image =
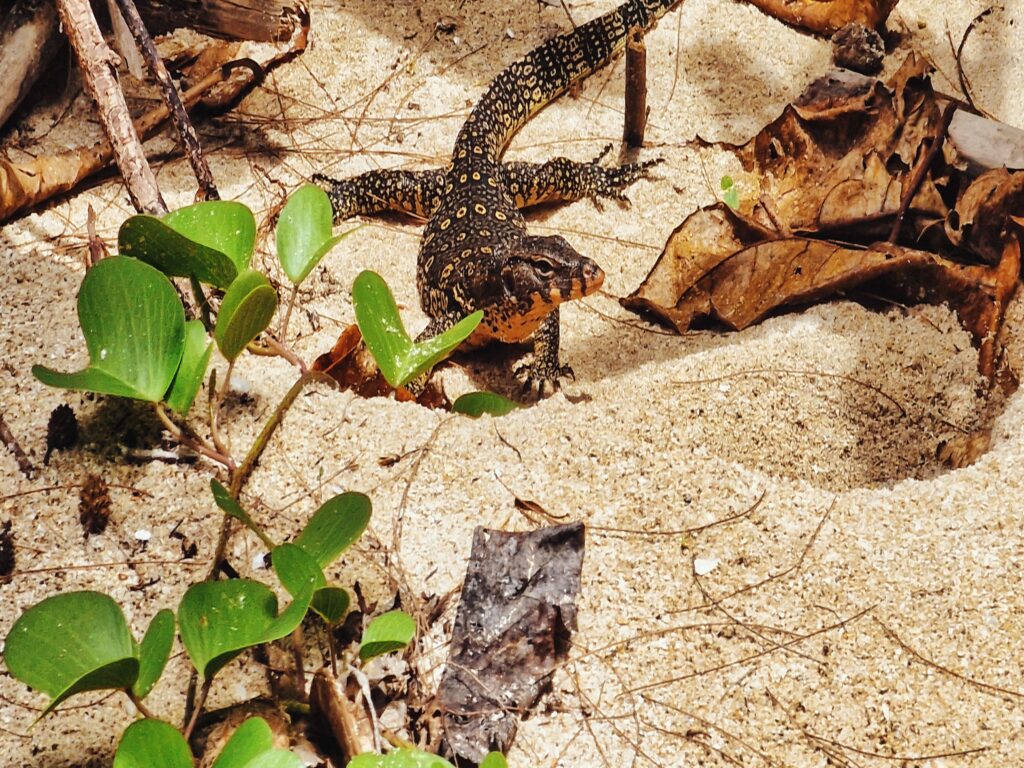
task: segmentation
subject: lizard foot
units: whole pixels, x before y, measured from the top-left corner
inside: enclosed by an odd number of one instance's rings
[[[521,361],[514,366],[513,373],[522,383],[522,395],[535,395],[539,398],[555,393],[560,387],[560,379],[569,378],[575,381],[575,376],[571,367],[567,365],[553,365],[540,361],[534,360],[529,362]]]
[[[609,143],[596,158],[588,165],[588,169],[592,175],[590,180],[591,195],[600,210],[601,199],[613,199],[627,205],[631,203],[623,190],[636,181],[647,176],[647,171],[665,160],[660,158],[634,163],[629,163],[613,167],[607,167],[600,164],[613,146]]]

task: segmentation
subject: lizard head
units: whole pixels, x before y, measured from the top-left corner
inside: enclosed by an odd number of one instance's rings
[[[579,253],[561,236],[526,236],[517,242],[500,260],[500,299],[495,301],[492,292],[482,331],[486,336],[508,342],[523,341],[532,335],[548,315],[562,303],[582,298],[595,292],[603,283],[604,273],[597,263]]]
[[[522,305],[546,305],[549,311],[563,302],[579,299],[595,292],[603,284],[604,272],[594,261],[580,254],[560,235],[548,236],[526,236],[515,246],[503,261],[501,275],[505,297]]]

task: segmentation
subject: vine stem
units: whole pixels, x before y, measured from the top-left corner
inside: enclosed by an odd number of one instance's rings
[[[129,688],[122,689],[142,716],[148,719],[156,719],[156,716],[145,706],[140,698]]]
[[[173,422],[161,403],[155,403],[154,406],[156,414],[163,425],[177,442],[202,455],[222,465],[230,472],[234,472],[237,466],[235,461],[229,454],[211,446],[197,436],[186,433],[183,429]]]
[[[192,712],[192,715],[183,733],[185,740],[189,740],[197,722],[211,688],[212,679],[204,679],[199,695]]]
[[[280,332],[280,336],[283,341],[287,341],[287,331],[290,319],[297,297],[299,287],[298,284],[294,284],[289,298],[284,317],[282,321]]]

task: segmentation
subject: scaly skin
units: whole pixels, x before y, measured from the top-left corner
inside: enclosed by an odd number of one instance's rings
[[[630,0],[612,11],[538,47],[498,75],[476,105],[456,139],[451,164],[445,171],[377,171],[342,181],[317,176],[331,198],[337,220],[358,214],[390,209],[428,218],[418,257],[417,282],[422,307],[431,320],[421,337],[437,335],[474,310],[483,310],[485,316],[469,343],[533,341],[533,360],[516,366],[527,387],[557,387],[559,378],[573,373],[559,362],[559,304],[591,294],[601,286],[605,275],[594,261],[580,254],[561,236],[529,236],[520,208],[543,202],[570,201],[586,197],[622,197],[621,189],[642,175],[651,162],[608,169],[593,163],[575,163],[562,157],[541,165],[500,162],[501,155],[514,134],[528,119],[578,81],[606,65],[623,50],[630,34],[648,29],[679,0]]]

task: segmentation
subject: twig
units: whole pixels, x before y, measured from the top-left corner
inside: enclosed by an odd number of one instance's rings
[[[912,201],[924,180],[938,153],[944,144],[948,129],[958,105],[952,101],[944,108],[939,125],[927,151],[916,167],[907,187],[905,188],[887,241],[896,245],[904,219]]]
[[[34,472],[34,467],[18,441],[10,430],[4,419],[2,414],[0,414],[0,439],[10,450],[13,454],[20,471],[28,478],[31,479]]]
[[[631,148],[638,148],[643,145],[647,116],[646,53],[646,49],[642,34],[634,33],[627,42],[625,61],[626,80],[625,87],[625,113],[623,135],[624,142]]]
[[[133,124],[122,92],[117,83],[113,66],[117,58],[104,41],[88,0],[57,0],[58,13],[64,30],[78,58],[86,87],[98,105],[100,119],[113,150],[114,156],[134,206],[138,211],[159,215],[167,212],[167,207],[161,196],[155,177],[144,155],[139,137]]]
[[[907,653],[923,664],[986,692],[999,695],[1004,695],[1019,699],[1024,699],[1024,693],[1014,690],[1005,688],[968,677],[949,668],[941,665],[927,658],[904,642],[893,630],[876,617],[872,617],[876,623],[890,639],[896,643]]]
[[[170,111],[172,120],[178,132],[182,146],[196,176],[198,182],[207,200],[218,200],[220,197],[213,180],[210,169],[202,153],[196,133],[183,104],[180,95],[157,50],[132,0],[116,0],[118,7],[140,50],[152,76],[158,83],[164,100]]]
[[[994,119],[989,113],[978,107],[974,100],[970,82],[964,70],[962,62],[963,51],[969,37],[980,22],[994,11],[996,7],[989,7],[974,17],[967,27],[958,46],[954,46],[951,34],[947,26],[946,33],[950,48],[953,52],[960,86],[965,99],[970,108],[979,114],[990,119]]]

